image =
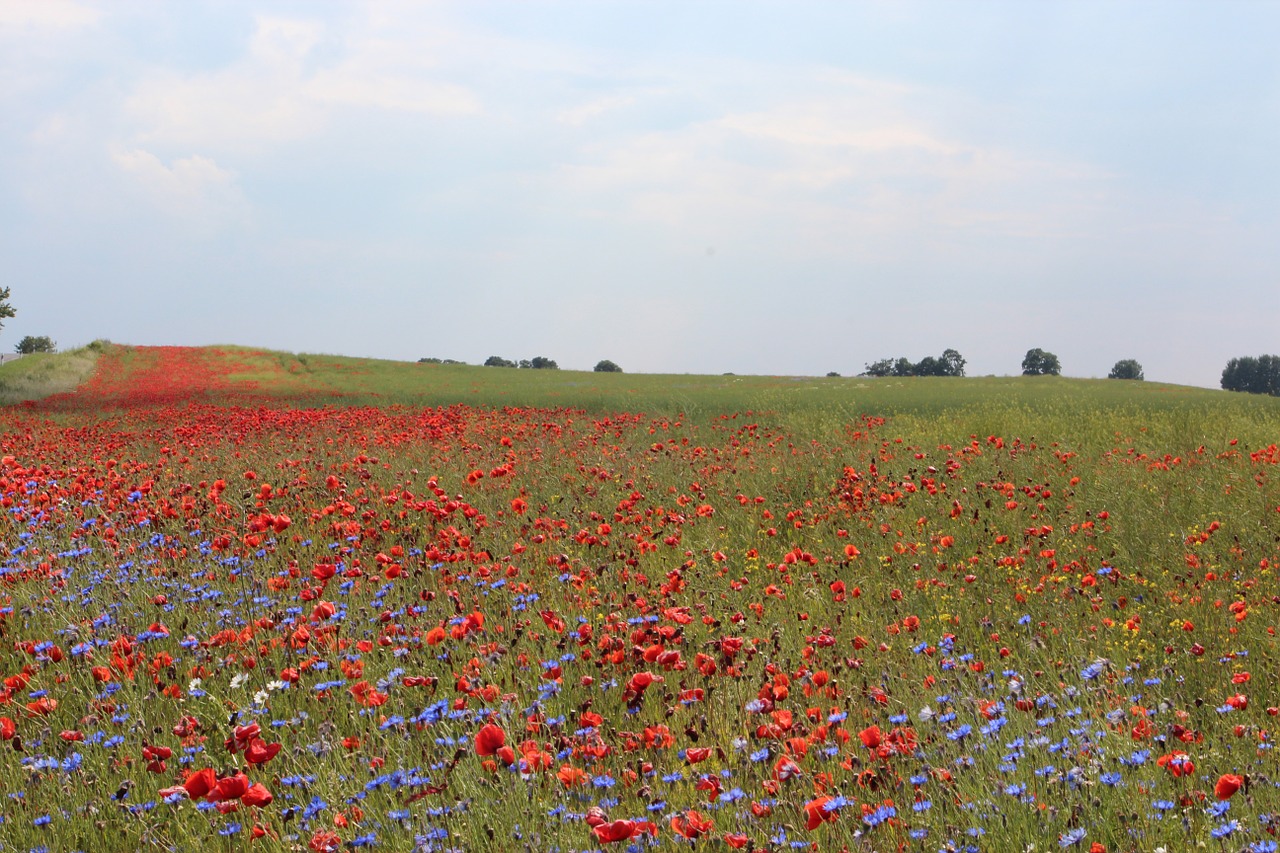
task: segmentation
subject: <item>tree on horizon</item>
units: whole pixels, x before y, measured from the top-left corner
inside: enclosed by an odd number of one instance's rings
[[[1061,372],[1061,367],[1058,357],[1054,354],[1039,348],[1035,348],[1028,351],[1022,363],[1022,374],[1027,376],[1046,375],[1058,376]]]

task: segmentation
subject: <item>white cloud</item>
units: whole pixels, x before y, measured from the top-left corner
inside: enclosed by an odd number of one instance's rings
[[[431,57],[432,36],[411,31],[389,39],[363,26],[344,27],[342,23],[259,17],[246,54],[220,70],[201,74],[152,73],[138,84],[127,102],[126,111],[136,125],[135,141],[145,145],[183,147],[200,150],[256,149],[308,137],[323,130],[335,117],[335,111],[345,107],[363,107],[390,111],[447,115],[479,112],[479,99],[465,87],[439,79]]]
[[[0,0],[0,32],[7,30],[30,30],[40,28],[64,29],[81,27],[95,24],[101,16],[98,10],[70,0]]]
[[[213,159],[199,155],[177,159],[168,165],[149,150],[135,149],[113,152],[112,157],[114,164],[138,186],[152,204],[168,215],[186,220],[202,228],[213,228],[247,216],[248,207],[233,173],[220,167]]]
[[[1074,233],[1108,195],[1110,177],[1092,166],[1038,157],[1015,149],[966,140],[962,134],[932,121],[946,93],[811,72],[785,88],[804,97],[742,109],[730,103],[721,114],[676,129],[646,133],[586,149],[553,180],[592,199],[597,216],[638,219],[664,228],[678,240],[690,235],[768,245],[790,256],[818,251],[881,261],[937,245],[964,246],[969,237],[1064,239]]]
[[[587,102],[561,111],[557,116],[557,120],[562,123],[577,127],[603,114],[630,106],[637,102],[635,96],[629,95],[613,95],[592,100]]]

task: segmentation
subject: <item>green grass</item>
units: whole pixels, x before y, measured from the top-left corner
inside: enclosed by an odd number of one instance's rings
[[[0,366],[0,405],[8,405],[24,401],[41,400],[53,395],[71,391],[87,379],[92,373],[100,355],[111,345],[109,341],[99,340],[80,348],[52,354],[33,353]]]

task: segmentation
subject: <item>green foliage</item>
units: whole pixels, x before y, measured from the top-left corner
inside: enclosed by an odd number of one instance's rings
[[[598,372],[619,373],[623,372],[622,368],[612,361],[607,359],[599,361],[595,366],[593,372]]]
[[[483,366],[492,367],[514,368],[518,365],[513,361],[508,360],[500,356],[492,355],[484,362]]]
[[[3,328],[3,320],[16,316],[16,309],[9,303],[10,295],[10,287],[0,287],[0,328]]]
[[[537,356],[530,360],[521,360],[520,364],[520,368],[559,370],[558,364],[553,360],[543,356]]]
[[[1224,390],[1280,396],[1280,356],[1272,355],[1264,355],[1257,357],[1232,358],[1222,372],[1221,386]]]
[[[939,357],[928,356],[914,364],[904,357],[893,359],[886,358],[866,365],[862,375],[876,377],[898,377],[921,376],[948,377],[964,377],[966,361],[958,351],[949,348]]]
[[[1113,379],[1136,380],[1141,381],[1145,379],[1141,364],[1135,360],[1131,359],[1127,359],[1116,362],[1108,376],[1109,379]]]
[[[48,336],[33,336],[27,335],[17,345],[15,349],[17,353],[21,354],[44,353],[55,353],[57,350],[57,344]]]
[[[1022,362],[1022,374],[1027,376],[1048,375],[1058,376],[1061,372],[1061,367],[1058,357],[1054,354],[1035,347],[1028,351]]]

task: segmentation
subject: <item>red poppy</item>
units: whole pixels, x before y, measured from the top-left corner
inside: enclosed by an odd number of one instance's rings
[[[183,784],[188,796],[193,800],[203,797],[215,788],[218,780],[214,768],[206,768],[192,773],[186,778]]]
[[[1244,781],[1242,776],[1231,774],[1223,774],[1216,783],[1215,788],[1215,796],[1220,800],[1228,800],[1238,791],[1243,784]]]
[[[264,807],[270,804],[273,800],[273,796],[266,787],[259,783],[254,783],[241,797],[241,802],[249,806]]]
[[[859,732],[859,738],[865,747],[869,749],[874,749],[880,745],[882,738],[881,731],[877,725],[873,725]]]
[[[833,810],[829,811],[824,809],[825,805],[834,799],[829,796],[822,796],[808,802],[804,805],[803,810],[806,816],[806,828],[811,831],[815,829],[824,822],[834,822],[837,817],[837,812]]]
[[[340,836],[331,831],[322,830],[315,833],[310,840],[308,844],[308,848],[311,853],[335,853],[341,846],[342,842]]]
[[[678,835],[693,840],[714,829],[714,822],[706,818],[697,810],[691,809],[683,815],[672,816],[671,823],[672,830]]]
[[[475,737],[475,751],[478,756],[491,756],[496,754],[499,749],[506,744],[506,733],[498,726],[491,723],[483,726],[477,733]]]
[[[656,827],[648,821],[622,820],[604,823],[592,827],[592,831],[601,843],[613,843],[627,840],[647,832],[656,837],[657,832]]]
[[[803,774],[799,765],[789,756],[783,756],[775,763],[773,775],[775,779],[780,782]]]
[[[219,779],[213,789],[206,794],[206,799],[211,802],[218,802],[236,800],[241,798],[249,791],[250,785],[247,777],[242,772],[237,774]]]
[[[1157,759],[1158,766],[1167,768],[1174,777],[1189,776],[1195,772],[1195,766],[1189,755],[1183,752],[1177,751],[1162,756]]]
[[[263,764],[275,756],[281,749],[281,743],[267,743],[260,738],[253,738],[245,749],[245,758],[251,765]]]

